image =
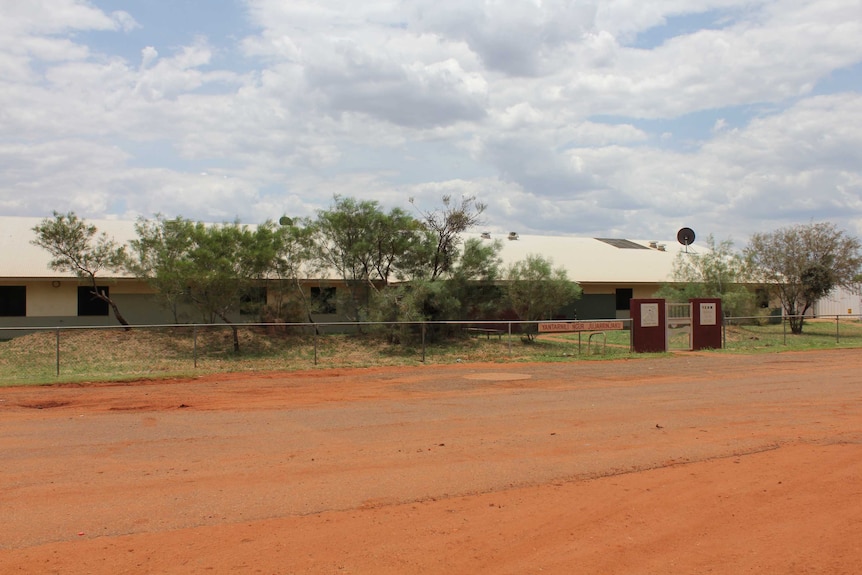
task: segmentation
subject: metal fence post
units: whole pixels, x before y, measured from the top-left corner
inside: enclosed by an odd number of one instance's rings
[[[313,359],[314,365],[317,366],[318,364],[318,330],[315,324],[315,329],[313,341],[314,356]]]
[[[59,377],[60,375],[60,328],[58,327],[56,328],[55,349],[55,368],[56,376]]]
[[[836,315],[836,343],[840,343],[839,323],[839,315]]]
[[[197,362],[197,325],[193,325],[193,365],[195,369],[198,367]]]
[[[508,352],[510,357],[512,356],[512,321],[508,322]]]
[[[426,323],[423,321],[421,324],[421,337],[422,353],[422,357],[421,361],[424,363],[426,360]]]

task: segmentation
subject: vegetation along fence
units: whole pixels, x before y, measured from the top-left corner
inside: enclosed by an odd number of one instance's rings
[[[584,322],[586,330],[573,332],[547,332],[536,322],[505,321],[489,322],[421,322],[294,324],[207,324],[113,327],[0,328],[0,385],[92,381],[116,381],[171,376],[192,376],[205,373],[297,369],[320,367],[359,367],[491,361],[564,361],[631,356],[630,320]],[[862,347],[862,316],[806,318],[803,334],[791,334],[785,318],[724,318],[723,343],[726,352],[740,352],[839,347]],[[669,342],[671,350],[683,347]]]

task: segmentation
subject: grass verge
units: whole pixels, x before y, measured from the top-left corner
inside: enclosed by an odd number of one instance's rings
[[[227,326],[194,330],[186,326],[169,328],[101,329],[39,332],[0,343],[0,386],[145,379],[194,376],[218,372],[276,371],[323,368],[489,362],[560,362],[637,357],[629,351],[629,331],[609,331],[603,334],[547,334],[527,343],[517,335],[455,337],[422,345],[415,337],[408,343],[390,344],[384,336],[369,334],[332,334],[322,335],[282,332],[256,327],[243,327],[239,329],[240,351],[234,353],[232,333]],[[724,335],[724,353],[755,353],[794,350],[862,347],[862,323],[855,321],[814,320],[806,322],[803,334],[793,335],[781,325],[727,326]]]

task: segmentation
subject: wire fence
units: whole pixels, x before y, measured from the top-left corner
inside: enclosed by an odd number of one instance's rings
[[[173,376],[191,376],[207,373],[300,369],[316,367],[345,367],[488,361],[565,361],[578,359],[623,357],[631,355],[630,319],[570,323],[584,329],[567,333],[540,333],[538,322],[508,321],[386,322],[340,322],[334,323],[141,325],[137,326],[0,328],[0,385],[87,381],[112,381]],[[859,315],[806,318],[802,335],[791,334],[786,318],[736,317],[723,319],[722,346],[729,351],[753,351],[767,349],[862,347],[862,319]],[[668,341],[669,349],[685,349],[685,332],[672,334],[679,342]]]

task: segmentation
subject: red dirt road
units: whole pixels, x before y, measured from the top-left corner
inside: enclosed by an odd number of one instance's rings
[[[561,364],[493,364],[209,376],[190,381],[0,389],[0,573],[55,573],[476,574],[574,573],[595,574],[857,574],[862,564],[862,352],[855,350],[748,356],[680,354],[667,358]]]

